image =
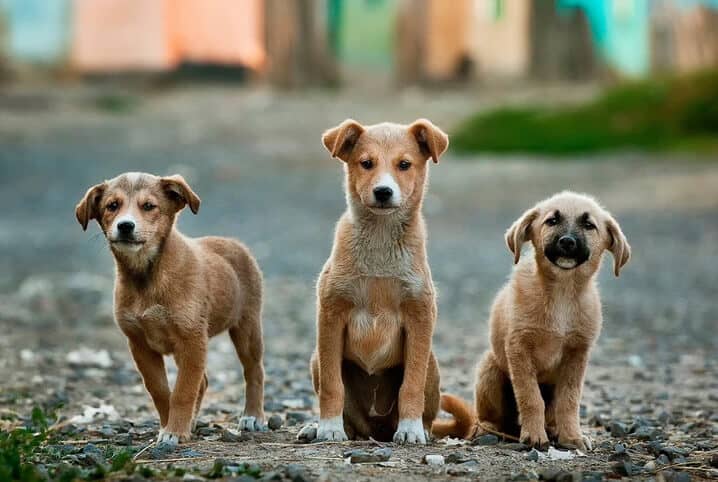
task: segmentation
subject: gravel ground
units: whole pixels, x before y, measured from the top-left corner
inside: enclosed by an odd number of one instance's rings
[[[390,447],[391,455],[368,443],[302,445],[294,442],[298,429],[318,416],[307,367],[314,340],[314,280],[330,249],[333,226],[344,208],[341,166],[322,151],[319,133],[349,116],[368,123],[387,119],[407,122],[424,115],[447,129],[476,108],[528,99],[555,102],[586,98],[592,89],[536,89],[513,92],[373,94],[369,92],[277,94],[259,89],[177,88],[163,92],[113,92],[132,105],[127,112],[106,112],[95,106],[107,89],[83,87],[53,92],[28,88],[0,93],[0,327],[0,428],[16,425],[35,405],[63,403],[55,456],[76,465],[102,464],[118,448],[142,449],[155,437],[158,423],[111,315],[112,261],[96,226],[84,233],[74,219],[74,206],[89,185],[127,170],[183,173],[204,201],[198,217],[184,212],[179,225],[188,235],[217,234],[239,237],[252,248],[265,274],[266,410],[282,428],[257,435],[233,432],[244,391],[240,365],[226,336],[214,339],[209,359],[210,386],[196,440],[172,454],[151,447],[137,457],[141,466],[161,470],[171,464],[207,476],[238,474],[248,462],[264,476],[300,480],[368,480],[376,477],[413,480],[496,478],[568,480],[631,477],[682,480],[718,477],[718,302],[718,163],[681,155],[655,157],[634,153],[568,161],[530,158],[459,158],[449,155],[433,168],[425,209],[429,230],[429,258],[439,294],[439,319],[434,341],[442,373],[442,389],[470,398],[474,363],[487,345],[486,322],[490,301],[511,270],[511,258],[503,243],[503,232],[525,208],[551,193],[566,188],[593,193],[618,217],[635,253],[618,280],[604,267],[601,277],[605,324],[589,368],[582,410],[583,429],[595,440],[592,453],[536,453],[508,443],[473,445],[453,440],[436,441],[425,447]],[[443,455],[443,466],[424,463],[425,455]],[[103,415],[86,409],[105,405]],[[350,461],[382,459],[386,461],[358,463]]]

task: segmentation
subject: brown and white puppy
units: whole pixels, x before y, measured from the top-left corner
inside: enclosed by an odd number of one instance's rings
[[[196,215],[201,201],[181,176],[160,177],[143,173],[126,173],[90,188],[76,207],[76,216],[84,231],[92,218],[97,221],[109,243],[116,265],[114,308],[116,322],[127,338],[131,354],[159,414],[161,427],[158,441],[173,444],[188,440],[208,383],[205,371],[209,338],[228,330],[244,369],[246,385],[246,406],[240,424],[240,429],[253,431],[262,428],[264,374],[261,318],[262,298],[262,275],[256,262],[245,246],[236,240],[217,237],[187,238],[174,227],[177,214],[187,204]],[[162,355],[173,355],[179,370],[174,390],[170,391]]]
[[[439,371],[432,349],[432,336],[437,313],[434,288],[426,255],[426,231],[421,209],[428,172],[428,159],[437,162],[448,145],[448,137],[429,121],[421,119],[408,126],[389,123],[365,126],[350,119],[323,134],[323,143],[332,156],[345,162],[347,210],[338,221],[332,253],[319,276],[317,291],[318,299],[317,346],[311,362],[313,384],[319,399],[320,411],[317,439],[337,441],[370,437],[404,443],[426,443],[426,432],[439,410]]]
[[[506,232],[506,242],[517,266],[508,282],[496,296],[490,315],[491,346],[478,365],[475,392],[475,412],[463,401],[450,395],[442,395],[442,408],[454,415],[454,420],[434,422],[433,433],[438,436],[450,435],[468,438],[488,432],[519,436],[520,440],[533,446],[546,447],[550,436],[566,447],[587,448],[580,428],[579,405],[589,353],[600,332],[602,321],[601,305],[596,279],[604,251],[611,251],[614,258],[614,272],[617,276],[630,257],[630,247],[616,220],[591,197],[570,192],[562,192],[537,204],[522,215]],[[534,246],[532,255],[521,258],[521,247],[528,240]]]

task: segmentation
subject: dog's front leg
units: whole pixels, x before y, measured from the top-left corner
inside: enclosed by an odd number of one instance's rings
[[[318,311],[317,351],[319,379],[318,390],[320,409],[320,418],[317,430],[317,439],[327,441],[343,441],[348,439],[344,427],[343,412],[345,393],[341,373],[344,345],[344,334],[350,308],[343,303],[339,305],[327,301],[321,302]]]
[[[175,360],[178,370],[177,380],[170,399],[170,410],[168,423],[164,431],[159,434],[158,442],[163,443],[176,444],[190,439],[191,427],[195,411],[196,403],[205,374],[207,350],[207,338],[201,338],[197,340],[186,339],[185,343],[175,355]]]
[[[161,430],[165,428],[168,422],[170,407],[170,391],[163,356],[159,353],[151,349],[141,337],[134,338],[128,338],[128,345],[136,366],[143,380],[144,386],[149,393],[159,414]]]
[[[425,402],[425,390],[428,366],[431,350],[432,338],[436,309],[432,303],[423,301],[413,301],[404,305],[403,309],[405,318],[404,329],[405,333],[404,352],[404,377],[400,388],[398,401],[399,415],[399,424],[393,439],[395,443],[415,443],[426,444],[427,437],[422,418]]]
[[[519,411],[519,422],[521,426],[520,441],[534,447],[543,448],[548,447],[549,442],[545,427],[545,404],[541,394],[533,361],[524,341],[519,336],[509,337],[507,355],[511,382]]]
[[[557,436],[559,444],[568,448],[578,448],[584,450],[591,443],[583,438],[580,427],[580,420],[579,409],[583,383],[588,360],[589,346],[572,349],[564,354],[557,380],[554,399],[554,410]]]

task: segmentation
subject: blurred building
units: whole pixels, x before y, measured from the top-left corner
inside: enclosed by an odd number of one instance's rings
[[[0,63],[65,66],[80,73],[105,73],[172,70],[185,63],[219,65],[249,69],[275,85],[287,87],[334,84],[341,79],[358,82],[376,77],[397,78],[402,84],[464,82],[496,78],[505,79],[574,80],[596,78],[608,72],[619,77],[642,77],[656,71],[687,71],[718,66],[718,0],[0,0],[0,47]]]

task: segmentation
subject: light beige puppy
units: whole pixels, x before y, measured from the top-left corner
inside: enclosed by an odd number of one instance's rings
[[[614,272],[617,276],[630,257],[630,247],[616,220],[591,197],[570,192],[562,192],[538,204],[524,213],[506,232],[506,243],[518,264],[509,281],[496,296],[490,315],[491,347],[478,365],[474,411],[463,401],[450,395],[442,395],[442,408],[453,414],[455,420],[434,422],[433,432],[439,436],[450,435],[468,438],[488,432],[518,436],[522,442],[539,447],[546,447],[553,436],[561,446],[586,448],[580,427],[579,408],[584,377],[590,351],[600,332],[602,321],[601,304],[596,279],[604,251],[611,251],[614,258]],[[531,241],[533,249],[529,256],[521,257],[522,244]]]
[[[234,239],[215,237],[187,238],[174,227],[177,215],[187,204],[195,215],[200,207],[200,199],[181,176],[160,177],[143,173],[127,173],[90,188],[76,207],[76,217],[85,230],[92,219],[97,220],[108,242],[116,264],[114,307],[116,322],[126,337],[137,368],[159,414],[161,429],[158,441],[173,444],[188,440],[207,387],[206,365],[209,338],[228,330],[244,369],[246,385],[246,405],[240,424],[240,429],[253,431],[262,428],[264,378],[261,316],[262,300],[262,276],[257,263],[244,245]],[[162,355],[173,355],[179,371],[175,387],[170,391]]]
[[[436,315],[435,292],[426,255],[426,230],[421,210],[430,159],[436,162],[448,146],[448,137],[429,121],[421,119],[409,125],[386,123],[366,127],[350,119],[323,134],[323,142],[331,155],[345,161],[347,210],[338,222],[332,253],[319,276],[318,289],[317,348],[311,363],[314,387],[319,397],[320,417],[317,434],[318,439],[340,441],[349,438],[373,438],[404,443],[426,443],[426,432],[439,410],[439,372],[432,350],[432,338]]]

